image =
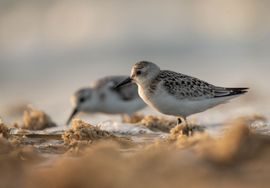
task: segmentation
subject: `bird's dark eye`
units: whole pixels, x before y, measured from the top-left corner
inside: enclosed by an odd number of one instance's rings
[[[79,100],[80,103],[83,103],[85,100],[85,98],[81,97]]]
[[[139,69],[136,73],[136,75],[140,75],[142,73]]]

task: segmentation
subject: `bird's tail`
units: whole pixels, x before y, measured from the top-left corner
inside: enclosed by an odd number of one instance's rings
[[[244,93],[248,92],[249,88],[225,88],[217,87],[215,90],[215,98],[220,97],[226,97],[239,95],[246,94]]]

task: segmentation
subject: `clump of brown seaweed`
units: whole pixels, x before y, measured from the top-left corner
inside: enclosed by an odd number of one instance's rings
[[[23,124],[22,128],[24,129],[35,130],[41,130],[52,127],[56,127],[57,126],[46,113],[40,110],[34,109],[30,107],[28,109],[24,111],[23,116]]]
[[[124,116],[122,121],[124,122],[122,123],[131,123],[136,124],[134,123],[140,124],[144,126],[153,131],[159,131],[166,132],[170,132],[171,129],[177,125],[177,122],[172,120],[167,119],[163,117],[158,117],[150,115],[147,115],[147,116],[135,114],[136,115],[130,116]]]
[[[107,131],[101,130],[98,126],[94,126],[83,121],[79,119],[74,119],[72,122],[72,126],[69,130],[65,131],[62,135],[62,138],[65,144],[70,148],[69,153],[74,154],[81,154],[83,149],[97,141],[103,141],[110,140],[119,144],[123,147],[130,147],[134,146],[134,145],[130,139],[126,137],[119,137]]]
[[[63,139],[66,144],[69,144],[80,141],[85,141],[91,143],[92,141],[102,139],[114,137],[114,135],[106,131],[101,130],[100,128],[87,123],[83,121],[78,119],[75,119],[72,121],[72,125],[70,129],[64,132],[64,133],[62,136]]]
[[[133,124],[140,123],[145,116],[140,114],[135,114],[130,116],[128,115],[123,115],[122,118],[122,122],[124,123],[128,123]]]
[[[148,128],[153,131],[157,131],[168,132],[177,125],[177,122],[175,121],[169,120],[161,117],[149,116],[145,116],[140,122],[140,123]]]
[[[270,141],[270,137],[268,136],[257,134],[249,130],[249,126],[252,121],[257,121],[259,117],[258,118],[250,116],[245,117],[240,117],[228,122],[226,126],[230,127],[224,134],[221,138],[212,138],[208,136],[203,142],[199,142],[199,144],[196,149],[199,153],[204,158],[213,162],[224,165],[228,165],[237,164],[253,158],[258,157],[266,150],[270,151],[269,149]]]
[[[5,125],[0,119],[0,133],[4,138],[8,138],[9,136],[9,129],[7,125]]]

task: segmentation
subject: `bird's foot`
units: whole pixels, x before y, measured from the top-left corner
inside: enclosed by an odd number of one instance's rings
[[[185,126],[184,126],[182,130],[182,134],[188,136],[192,136],[193,134],[193,127],[191,127],[187,125]]]
[[[180,125],[182,124],[183,128],[182,129],[182,134],[188,136],[192,136],[193,132],[193,127],[190,127],[188,124],[187,120],[184,118],[183,121],[180,117],[179,119],[178,117],[177,124]]]

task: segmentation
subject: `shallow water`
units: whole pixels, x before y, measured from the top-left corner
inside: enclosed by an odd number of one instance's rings
[[[10,134],[16,137],[21,138],[20,144],[25,145],[31,145],[35,147],[40,153],[45,155],[50,154],[56,154],[56,155],[65,153],[67,148],[64,147],[65,144],[62,138],[63,133],[71,128],[67,126],[60,126],[58,127],[48,128],[44,130],[37,131],[29,130],[23,130],[19,128],[13,128],[10,130]],[[146,127],[142,124],[138,123],[134,124],[124,123],[117,121],[108,120],[95,125],[93,125],[102,130],[107,131],[119,137],[125,137],[129,139],[139,148],[148,145],[155,143],[156,141],[167,140],[170,135],[170,133],[159,131],[153,131]],[[223,135],[227,130],[231,129],[233,125],[221,123],[215,123],[217,124],[205,125],[197,125],[200,127],[208,134],[213,137],[219,137]],[[253,119],[248,126],[251,131],[263,135],[270,135],[270,122],[266,119],[259,117],[253,121]],[[131,148],[126,148],[122,151],[130,152],[131,151],[137,151],[137,149]]]

